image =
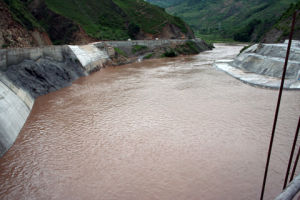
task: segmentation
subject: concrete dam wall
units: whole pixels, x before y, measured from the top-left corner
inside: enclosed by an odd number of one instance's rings
[[[249,84],[272,88],[279,88],[280,86],[281,78],[287,50],[288,40],[284,43],[280,44],[256,44],[250,47],[241,53],[232,61],[216,61],[215,66],[216,67],[224,71],[238,79]],[[300,41],[293,41],[292,43],[286,75],[285,77],[286,79],[284,87],[286,89],[300,89]]]
[[[74,45],[52,46],[37,48],[11,49],[0,50],[0,157],[11,147],[27,119],[29,115],[35,100],[37,97],[70,85],[75,80],[82,76],[86,76],[92,72],[101,69],[115,54],[114,47],[131,50],[134,45],[143,45],[151,49],[165,45],[182,44],[188,40],[140,40],[138,41],[112,41],[100,42],[79,46]],[[209,49],[202,40],[194,40],[203,51]]]

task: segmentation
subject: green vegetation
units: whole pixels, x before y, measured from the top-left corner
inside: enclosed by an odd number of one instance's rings
[[[289,7],[291,3],[299,2],[299,0],[223,0],[168,0],[164,1],[160,0],[148,0],[148,2],[165,7],[166,11],[182,18],[200,35],[206,35],[207,37],[211,36],[210,41],[223,39],[220,38],[229,39],[234,39],[241,41],[259,41],[262,35],[271,28],[284,11]]]
[[[17,21],[29,30],[33,30],[35,29],[42,30],[42,28],[40,25],[28,10],[25,3],[23,1],[17,0],[4,0],[4,1],[8,6],[14,19],[15,20]]]
[[[183,21],[166,13],[162,8],[150,4],[141,0],[64,0],[63,4],[60,0],[45,0],[48,7],[53,11],[72,20],[81,25],[86,32],[91,36],[98,39],[107,40],[124,40],[130,38],[135,39],[136,34],[141,30],[147,33],[155,34],[160,32],[164,26],[169,23],[177,26],[184,32],[188,32]]]
[[[63,2],[60,0],[45,0],[34,2],[31,0],[4,0],[8,6],[16,21],[20,22],[26,29],[31,30],[37,29],[44,30],[49,33],[50,37],[55,44],[59,44],[67,42],[71,38],[73,33],[79,30],[79,24],[90,37],[102,40],[127,40],[128,38],[135,39],[140,32],[151,34],[159,34],[166,25],[172,24],[179,28],[183,33],[187,33],[188,31],[186,24],[178,17],[171,16],[170,14],[166,13],[164,9],[148,3],[143,0],[64,0]],[[58,37],[52,38],[53,33],[60,36],[65,36],[69,38],[62,38]],[[61,19],[62,26],[57,25],[57,24],[61,23],[54,20],[59,20],[59,15],[63,16]],[[68,33],[58,33],[60,26],[63,32],[67,31]],[[35,10],[38,4],[40,13]],[[38,17],[36,18],[32,15],[31,10]],[[57,13],[57,16],[51,12]],[[57,29],[52,26],[58,27]]]
[[[128,57],[126,53],[122,50],[116,47],[114,49],[116,53],[125,57]]]
[[[135,53],[146,49],[149,47],[142,45],[135,45],[133,46],[132,47],[132,53]]]
[[[144,31],[148,33],[155,34],[159,33],[165,25],[169,23],[175,25],[180,28],[182,32],[186,33],[187,31],[185,24],[180,18],[176,17],[174,17],[166,13],[165,10],[157,6],[153,5],[150,4],[142,0],[113,0],[115,4],[117,4],[126,14],[129,20],[137,25]]]
[[[176,57],[177,56],[176,52],[172,49],[170,50],[168,50],[163,53],[162,57]]]
[[[140,31],[140,27],[134,23],[130,23],[128,26],[128,33],[129,37],[135,39],[135,37]]]
[[[128,37],[127,30],[123,18],[124,14],[112,1],[102,0],[88,0],[88,2],[83,0],[64,0],[63,4],[60,0],[45,0],[48,7],[53,11],[72,20],[81,25],[84,30],[92,37],[100,39],[107,39],[111,40],[122,39],[127,39]]]
[[[289,8],[284,12],[276,23],[272,28],[271,30],[275,30],[281,32],[281,35],[277,38],[273,38],[277,40],[274,41],[277,42],[283,41],[283,40],[288,38],[290,31],[290,23],[292,19],[293,14],[297,9],[299,12],[300,8],[300,0],[299,2],[295,4],[291,4]],[[294,33],[294,39],[300,39],[300,15],[298,14],[296,19],[296,23]]]
[[[207,44],[211,44],[212,45],[214,43],[220,43],[225,42],[232,43],[235,41],[231,38],[226,38],[222,37],[222,35],[215,33],[217,34],[212,34],[208,35],[202,34],[198,32],[195,33],[196,37],[203,39]]]
[[[163,54],[162,57],[176,57],[178,55],[191,55],[200,53],[200,49],[196,43],[192,41],[187,41],[187,42],[181,45],[177,45],[175,48],[166,50]]]
[[[144,58],[145,59],[151,59],[149,58],[153,57],[154,54],[152,53],[147,54]]]
[[[6,48],[10,46],[7,44],[3,44],[1,48]]]
[[[146,1],[154,4],[159,6],[163,8],[167,8],[171,6],[173,6],[180,3],[184,1],[185,0],[146,0]]]
[[[241,29],[235,34],[234,35],[234,40],[239,41],[245,42],[250,41],[251,41],[251,37],[256,27],[260,25],[263,22],[260,20],[255,19],[253,20],[247,25]]]
[[[200,52],[199,49],[199,48],[195,42],[189,41],[184,44],[182,45],[177,45],[175,49],[173,50],[175,50],[177,54],[181,54],[186,55],[196,54]]]
[[[244,46],[240,51],[240,53],[244,52],[244,51],[253,45],[254,44],[249,44],[251,45]]]

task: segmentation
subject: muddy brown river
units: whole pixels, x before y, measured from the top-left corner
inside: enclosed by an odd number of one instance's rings
[[[212,67],[214,59],[229,59],[237,55],[242,46],[218,44],[214,50],[193,56],[170,59],[151,60],[118,67],[110,67],[78,80],[72,86],[38,98],[28,120],[14,145],[0,160],[0,199],[23,199],[38,200],[42,199],[67,200],[93,199],[98,200],[246,200],[259,199],[264,169],[278,91],[253,87],[243,83]],[[300,91],[284,91],[265,195],[266,199],[273,199],[281,190],[292,142],[300,112]]]

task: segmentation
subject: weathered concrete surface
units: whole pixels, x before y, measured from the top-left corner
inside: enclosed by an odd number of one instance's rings
[[[76,56],[80,63],[84,68],[85,71],[89,73],[98,69],[102,68],[105,63],[109,58],[109,57],[108,53],[104,50],[100,50],[100,49],[93,45],[71,46],[70,44],[70,48]]]
[[[31,108],[28,107],[18,95],[17,95],[4,84],[0,81],[0,157],[7,151],[14,142],[25,122],[30,112]]]
[[[298,175],[286,188],[279,196],[274,199],[276,200],[292,200],[300,190],[300,175]]]
[[[46,47],[34,48],[6,49],[0,50],[0,55],[2,62],[0,62],[0,68],[1,72],[6,70],[8,66],[19,64],[25,60],[31,60],[35,61],[41,58],[49,58],[52,60],[59,61],[59,62],[63,61],[65,56],[69,56],[74,57],[74,55],[71,55],[71,51],[67,45],[63,45],[65,46],[50,46]]]
[[[279,88],[287,49],[287,42],[282,44],[256,44],[250,47],[236,57],[236,59],[232,61],[216,61],[214,66],[226,72],[236,78],[244,82],[254,85],[263,86],[261,87]],[[300,41],[293,41],[288,64],[287,68],[286,77],[284,88],[287,89],[300,89]]]

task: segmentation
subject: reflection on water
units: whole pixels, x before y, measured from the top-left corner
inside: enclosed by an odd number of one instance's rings
[[[214,59],[226,59],[234,57],[243,46],[235,46],[217,45],[216,49],[196,56],[171,59],[152,60],[120,67],[109,67],[75,82],[72,86],[39,98],[36,102],[28,121],[19,136],[15,144],[0,160],[0,199],[117,199],[172,200],[195,199],[216,200],[225,199],[232,200],[259,199],[269,139],[278,91],[256,88],[240,82],[211,66]],[[287,161],[300,110],[300,93],[296,91],[285,91],[283,97],[266,192],[266,199],[271,199],[281,191]]]

